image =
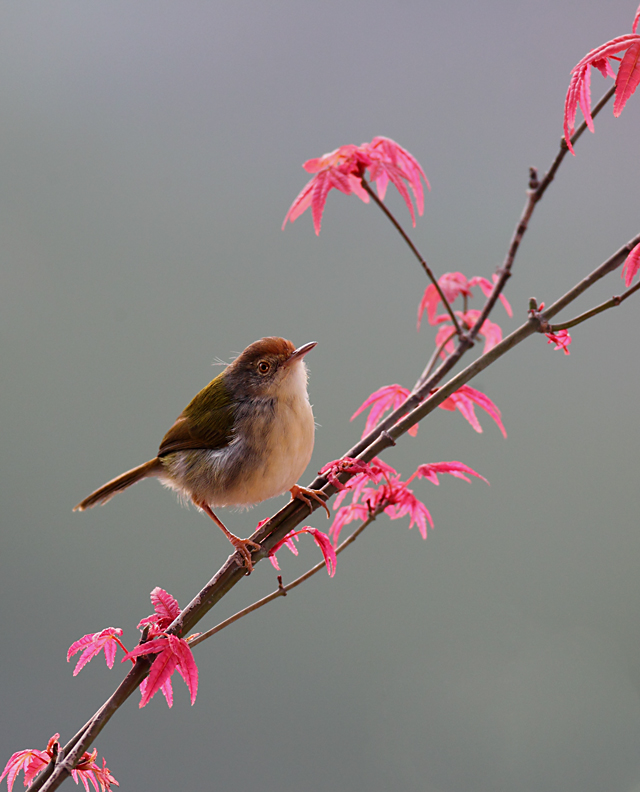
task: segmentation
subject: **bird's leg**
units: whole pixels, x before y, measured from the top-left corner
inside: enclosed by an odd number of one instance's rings
[[[293,500],[298,499],[303,501],[309,508],[312,512],[312,506],[310,498],[318,502],[326,511],[328,519],[330,519],[330,511],[324,500],[327,496],[324,492],[296,485],[295,485],[289,490]]]
[[[208,504],[194,501],[195,505],[206,513],[216,524],[220,528],[236,550],[240,555],[247,570],[246,574],[250,574],[253,570],[253,566],[250,547],[256,550],[261,549],[261,545],[248,539],[241,539],[230,532],[212,510]]]

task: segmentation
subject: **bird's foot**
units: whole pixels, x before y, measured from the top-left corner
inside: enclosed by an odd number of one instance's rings
[[[246,574],[249,575],[253,570],[253,565],[251,555],[251,549],[256,550],[261,550],[261,545],[248,539],[242,539],[234,535],[229,533],[228,538],[233,546],[240,555],[243,562],[242,565],[247,569]]]
[[[194,504],[201,509],[218,525],[240,556],[243,563],[239,564],[245,567],[249,576],[253,570],[253,566],[250,547],[256,550],[261,550],[261,545],[249,539],[242,539],[232,534],[215,514],[207,503],[194,500]]]
[[[310,511],[313,511],[310,498],[319,503],[326,511],[328,519],[330,519],[330,511],[324,499],[326,499],[327,495],[321,491],[295,485],[290,490],[292,500],[297,499],[301,500],[309,507]]]

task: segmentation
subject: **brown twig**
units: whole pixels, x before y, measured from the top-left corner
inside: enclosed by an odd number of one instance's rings
[[[462,335],[462,329],[454,312],[443,292],[434,274],[417,248],[396,218],[384,203],[376,194],[364,177],[362,175],[361,180],[362,186],[387,217],[394,226],[408,246],[423,268],[436,289],[443,304],[449,315],[458,335]]]
[[[620,296],[615,296],[595,307],[566,322],[558,324],[550,325],[548,331],[541,331],[554,333],[561,330],[565,330],[574,327],[608,309],[619,306],[634,293],[640,289],[640,281]]]

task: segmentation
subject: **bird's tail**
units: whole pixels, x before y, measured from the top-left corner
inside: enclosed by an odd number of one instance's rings
[[[83,511],[96,505],[105,503],[109,500],[116,494],[134,484],[143,478],[156,476],[163,470],[161,461],[157,457],[143,464],[124,473],[105,484],[90,495],[74,507],[73,511]]]

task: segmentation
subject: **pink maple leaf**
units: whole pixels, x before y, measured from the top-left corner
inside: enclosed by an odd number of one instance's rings
[[[416,225],[413,203],[404,182],[406,181],[414,195],[419,216],[423,214],[424,206],[424,196],[421,177],[429,190],[430,185],[424,172],[418,161],[405,149],[388,137],[376,136],[370,144],[363,144],[361,148],[369,155],[372,163],[368,166],[370,180],[376,183],[380,199],[384,200],[389,180],[394,184],[405,201],[412,217],[413,227]]]
[[[86,792],[89,792],[89,783],[90,781],[96,792],[103,792],[110,789],[112,784],[119,785],[106,766],[106,761],[103,757],[103,764],[102,768],[97,765],[95,761],[97,757],[97,749],[90,753],[85,752],[80,761],[71,772],[71,774],[77,785],[79,780],[82,782]]]
[[[499,325],[490,321],[489,319],[485,319],[477,335],[484,337],[485,341],[483,353],[487,352],[499,343],[502,339],[502,331]],[[450,324],[442,324],[437,332],[435,342],[436,348],[444,346],[440,354],[443,359],[446,358],[446,352],[453,353],[454,349],[453,338],[455,335],[454,327]],[[464,312],[456,311],[456,315],[459,317],[461,325],[467,329],[471,329],[475,324],[481,314],[480,310],[471,309]],[[449,317],[441,317],[442,320]]]
[[[499,325],[490,321],[489,319],[485,319],[480,329],[478,334],[485,338],[485,344],[483,352],[485,354],[502,340],[502,331]],[[459,315],[463,322],[469,329],[474,326],[481,314],[480,310],[471,309]]]
[[[347,484],[344,490],[338,493],[334,503],[334,507],[337,511],[349,491],[351,492],[353,501],[357,501],[369,482],[377,484],[384,480],[388,481],[399,477],[399,473],[391,466],[386,463],[378,457],[374,457],[369,465],[367,469],[355,475]]]
[[[453,340],[456,334],[454,327],[450,324],[442,324],[439,328],[435,338],[435,343],[436,349],[442,348],[440,355],[443,359],[447,357],[445,353],[453,353],[455,349]]]
[[[626,288],[630,286],[634,277],[640,268],[640,243],[631,250],[631,251],[626,259],[622,269],[621,275],[624,279]]]
[[[408,485],[415,478],[426,478],[434,484],[438,484],[438,474],[448,474],[470,482],[469,475],[480,478],[486,482],[485,478],[468,466],[460,462],[443,462],[421,465],[407,481],[402,481],[397,471],[377,459],[372,460],[375,470],[358,474],[348,481],[346,488],[352,491],[352,502],[346,506],[337,509],[335,519],[330,530],[334,543],[338,543],[340,534],[344,526],[355,520],[366,520],[374,511],[383,510],[392,520],[408,515],[410,519],[409,529],[417,525],[422,537],[426,539],[428,526],[433,527],[433,522],[430,512],[422,501],[418,499]],[[365,485],[370,481],[378,485],[377,488]],[[344,498],[346,491],[341,491],[338,498]]]
[[[291,531],[281,540],[275,545],[269,553],[269,558],[275,569],[279,571],[280,569],[275,553],[285,545],[296,555],[298,555],[298,550],[293,541],[294,537],[297,542],[299,536],[304,533],[310,534],[322,552],[329,576],[333,577],[335,574],[337,559],[335,551],[327,534],[317,529],[306,526],[301,529]]]
[[[409,208],[415,227],[415,218],[413,204],[406,185],[410,186],[415,198],[419,214],[423,214],[423,194],[421,176],[429,189],[428,182],[420,165],[412,155],[393,140],[377,136],[372,142],[356,146],[351,144],[343,146],[321,157],[308,160],[303,166],[308,172],[316,174],[303,188],[287,212],[282,228],[286,226],[287,221],[294,222],[307,208],[311,207],[315,233],[320,234],[322,215],[330,189],[337,189],[348,195],[355,194],[367,204],[369,196],[360,182],[368,168],[370,180],[375,182],[382,201],[389,180],[396,186]]]
[[[343,491],[348,489],[347,485],[342,484],[337,477],[340,473],[347,472],[353,475],[363,474],[368,478],[375,479],[382,474],[382,468],[375,463],[379,460],[374,459],[370,464],[363,461],[348,457],[344,457],[325,464],[319,472],[319,475],[325,476],[330,483],[339,491]]]
[[[452,461],[450,462],[443,462],[420,465],[409,481],[415,477],[420,478],[425,478],[435,485],[439,485],[438,474],[448,474],[466,481],[470,482],[468,475],[477,477],[489,484],[486,478],[468,466],[458,461]]]
[[[51,758],[46,752],[35,749],[26,749],[17,752],[12,755],[5,766],[2,775],[0,775],[0,783],[6,775],[9,792],[11,792],[14,783],[19,772],[24,770],[24,787],[30,786],[35,776],[47,766]],[[59,737],[59,733],[55,738]]]
[[[497,406],[483,393],[467,385],[464,385],[439,405],[440,408],[451,411],[459,410],[466,419],[477,432],[482,433],[482,428],[475,413],[474,404],[476,404],[488,413],[496,423],[505,438],[507,434],[501,419],[501,413]]]
[[[478,286],[487,298],[493,290],[493,284],[484,277],[477,276],[468,281],[464,274],[459,272],[445,273],[438,279],[438,283],[447,301],[451,304],[461,295],[468,298],[473,297],[472,289]],[[437,315],[438,306],[441,301],[440,295],[434,285],[430,284],[426,288],[418,308],[417,330],[419,330],[424,312],[426,309],[428,321],[431,326],[451,319],[447,313]],[[504,295],[500,294],[499,298],[511,318],[512,315],[511,306]],[[494,284],[498,276],[494,273],[493,278]]]
[[[333,539],[334,544],[337,546],[342,529],[348,524],[355,520],[365,521],[369,516],[370,512],[368,504],[353,502],[338,509],[329,532]]]
[[[160,685],[160,689],[170,709],[173,705],[173,690],[171,677],[168,677],[164,683]],[[144,696],[150,679],[147,676],[141,683],[139,687],[142,696]]]
[[[618,117],[621,113],[627,101],[635,91],[640,81],[640,35],[637,40],[629,46],[619,65],[616,81],[616,92],[613,110],[614,116]]]
[[[357,519],[366,520],[373,511],[382,510],[392,519],[397,519],[408,514],[410,518],[410,528],[417,523],[421,534],[426,539],[427,523],[433,527],[433,523],[430,513],[424,504],[416,498],[412,490],[407,487],[407,482],[401,481],[399,474],[388,465],[381,484],[376,488],[364,486],[367,476],[363,474],[355,477],[348,483],[353,485],[352,503],[338,510],[330,531],[336,544],[343,526]]]
[[[119,639],[123,632],[122,628],[106,628],[99,632],[94,634],[87,634],[73,643],[69,648],[67,654],[67,662],[69,662],[71,657],[79,651],[83,650],[74,669],[73,676],[77,675],[82,668],[94,657],[104,650],[105,660],[110,670],[113,666],[118,645],[126,652],[126,648]]]
[[[155,587],[150,594],[152,604],[155,610],[153,614],[141,620],[138,625],[138,630],[149,623],[150,626],[149,637],[152,638],[164,632],[176,618],[180,615],[181,611],[177,600],[160,587]]]
[[[366,435],[380,422],[387,411],[397,409],[400,405],[404,403],[410,394],[409,390],[397,384],[385,386],[372,393],[351,417],[352,420],[369,407],[371,407],[362,436]],[[411,436],[417,436],[418,424],[414,424],[408,431]]]
[[[198,684],[198,672],[192,652],[187,642],[183,639],[170,634],[147,642],[138,646],[126,655],[122,662],[132,658],[156,652],[157,656],[153,662],[144,688],[139,706],[141,708],[145,706],[170,678],[173,672],[177,670],[184,680],[189,690],[192,706],[196,699]]]
[[[444,273],[437,281],[447,301],[451,304],[461,295],[471,297],[472,293],[466,277],[463,273],[457,272]],[[426,288],[418,308],[417,330],[419,330],[424,312],[426,309],[429,324],[433,325],[449,319],[449,314],[436,315],[441,298],[434,284],[429,284]]]
[[[410,516],[409,530],[416,524],[423,539],[427,539],[427,523],[433,530],[434,524],[431,515],[427,508],[406,485],[406,483],[398,480],[390,485],[387,491],[383,487],[379,494],[379,501],[390,501],[388,506],[384,507],[384,512],[392,519],[398,519],[406,515]]]
[[[498,276],[495,272],[492,276],[492,283],[485,278],[480,276],[473,277],[469,282],[469,287],[472,288],[478,285],[483,293],[485,297],[489,297],[498,279]],[[509,317],[513,317],[513,311],[506,297],[501,292],[499,299],[503,305]]]
[[[30,749],[16,752],[12,755],[0,776],[0,782],[7,775],[8,790],[11,792],[18,773],[22,770],[24,771],[24,787],[30,787],[36,775],[37,775],[57,756],[59,749],[59,733],[55,733],[49,740],[45,751]],[[90,753],[85,752],[76,766],[71,772],[76,784],[81,780],[87,792],[89,780],[97,792],[106,792],[111,789],[111,784],[119,785],[115,778],[111,775],[104,759],[102,768],[95,764],[97,749]]]
[[[565,100],[564,123],[564,135],[569,150],[576,155],[570,140],[575,128],[575,116],[579,105],[590,132],[594,131],[593,121],[591,113],[590,74],[591,67],[597,68],[604,77],[612,77],[616,79],[615,97],[613,111],[615,118],[620,115],[626,103],[640,82],[640,36],[636,34],[639,16],[637,12],[633,26],[633,33],[615,38],[589,52],[574,68]],[[617,78],[609,61],[619,61]],[[619,52],[626,52],[622,58],[616,57]]]
[[[557,331],[557,333],[545,333],[548,339],[548,343],[555,343],[554,351],[562,349],[566,355],[570,354],[568,347],[571,342],[572,344],[572,338],[566,329]]]

